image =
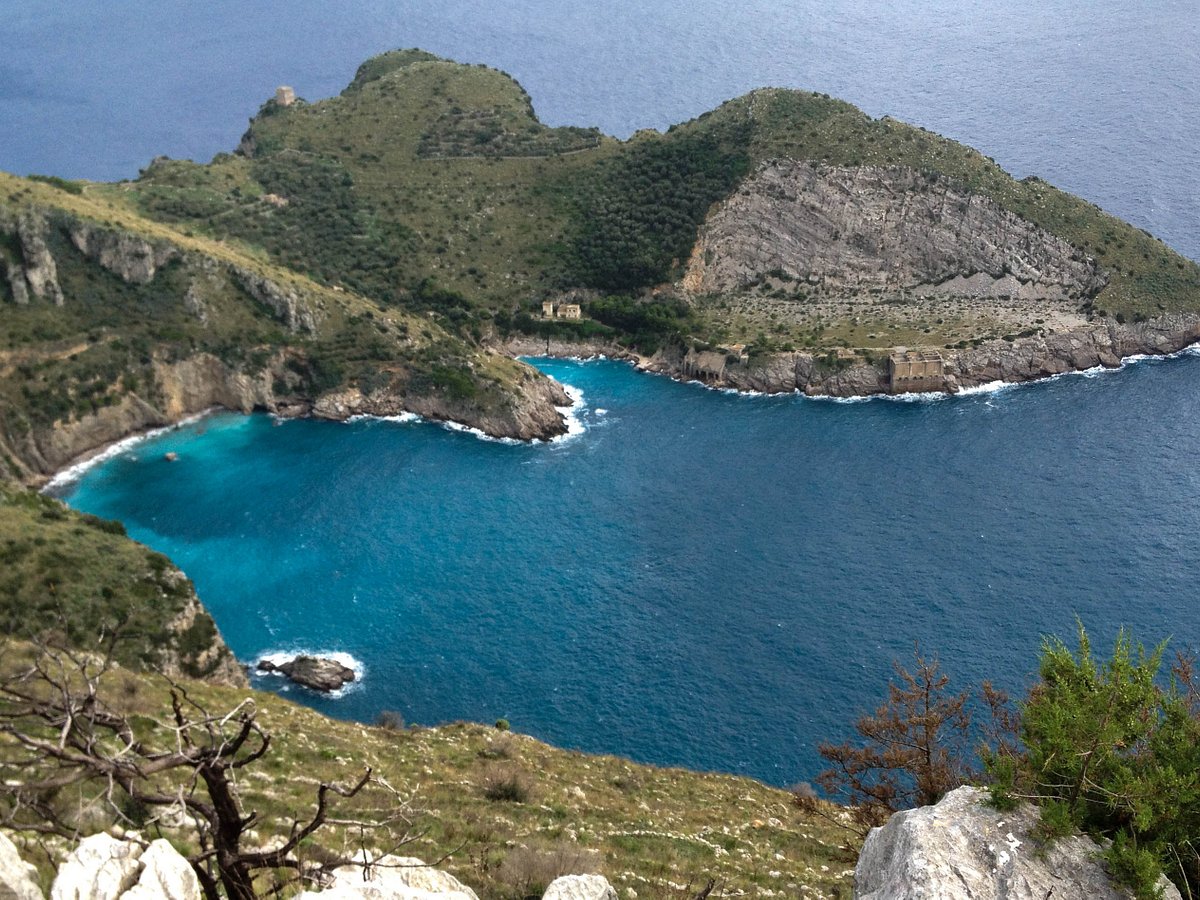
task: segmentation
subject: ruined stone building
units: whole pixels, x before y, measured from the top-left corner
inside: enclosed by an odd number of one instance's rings
[[[944,385],[944,365],[941,355],[935,351],[911,351],[898,347],[890,356],[888,366],[891,393],[901,393],[943,390]]]
[[[548,319],[552,318],[573,319],[577,320],[582,318],[582,314],[581,305],[577,303],[556,303],[551,300],[545,300],[542,304],[542,309],[543,317]]]

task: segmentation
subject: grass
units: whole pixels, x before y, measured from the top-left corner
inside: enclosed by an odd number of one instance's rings
[[[192,585],[166,557],[128,539],[121,524],[72,511],[52,498],[0,484],[0,627],[6,635],[40,639],[103,653],[111,647],[115,659],[127,667],[155,669],[177,656],[184,670],[200,675],[218,660],[205,660],[218,636],[210,616],[200,609],[191,628],[181,632],[171,624],[189,608],[199,607]]]
[[[369,59],[341,96],[281,109],[269,101],[248,130],[243,156],[223,154],[206,166],[177,161],[157,162],[134,184],[90,187],[131,209],[227,243],[239,242],[324,284],[343,284],[385,306],[422,309],[421,285],[433,283],[454,300],[442,324],[472,342],[496,327],[542,333],[536,317],[537,300],[569,286],[636,294],[678,278],[708,209],[762,161],[782,156],[840,166],[904,166],[961,183],[1096,257],[1111,281],[1081,312],[1135,321],[1165,313],[1200,310],[1200,269],[1149,235],[1035,178],[1016,181],[980,152],[887,117],[875,120],[846,103],[803,91],[764,88],[663,133],[643,132],[622,143],[583,129],[549,129],[537,120],[530,98],[512,78],[490,67],[460,65],[414,49]],[[939,345],[993,338],[1029,324],[965,320],[955,329],[938,329],[938,310],[903,335],[905,342]],[[745,332],[729,339],[755,339],[751,294],[731,295],[724,328]],[[822,349],[837,345],[801,323],[774,343]],[[723,324],[698,316],[684,338],[719,343]],[[826,330],[851,344],[867,343],[836,321]],[[911,325],[883,311],[874,331]],[[644,336],[616,329],[615,338],[639,347]]]
[[[623,897],[690,899],[711,877],[718,884],[713,896],[773,896],[848,897],[856,847],[844,845],[849,832],[805,817],[790,803],[790,794],[746,778],[640,765],[621,758],[556,749],[527,736],[468,723],[397,730],[332,720],[274,695],[188,683],[189,696],[211,709],[229,709],[249,695],[273,743],[269,754],[239,776],[245,806],[274,827],[258,829],[262,841],[311,809],[316,784],[321,780],[350,781],[369,765],[410,801],[417,840],[402,851],[430,861],[449,855],[443,866],[483,896],[509,900],[526,896],[560,874],[601,871]],[[153,677],[120,670],[104,677],[108,700],[136,717],[148,740],[157,740],[154,724],[168,714],[165,684]],[[318,834],[310,853],[358,846],[358,831],[331,826]],[[528,791],[522,799],[486,790],[498,773],[519,778]],[[386,802],[372,794],[351,805],[367,809]],[[186,846],[187,832],[175,832],[172,839]],[[503,745],[503,759],[496,761],[496,747]]]

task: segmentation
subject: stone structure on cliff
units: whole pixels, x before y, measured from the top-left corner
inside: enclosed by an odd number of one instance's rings
[[[940,353],[933,351],[910,351],[904,348],[899,348],[889,356],[888,364],[889,384],[893,393],[932,391],[941,391],[944,386],[944,364]]]
[[[855,896],[860,900],[1097,900],[1129,900],[1130,892],[1113,885],[1098,856],[1100,849],[1088,836],[1076,835],[1044,845],[1033,835],[1040,815],[1029,803],[1004,814],[986,805],[986,791],[964,786],[947,794],[937,805],[902,811],[894,815],[883,827],[872,830],[863,846],[855,872]],[[1159,882],[1166,900],[1179,900],[1180,894],[1164,877]]]

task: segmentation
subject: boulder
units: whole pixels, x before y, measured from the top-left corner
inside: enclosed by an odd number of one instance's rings
[[[202,900],[201,886],[198,878],[189,862],[164,839],[154,840],[139,859],[142,869],[136,885],[122,895],[120,900]]]
[[[1040,818],[1036,807],[1026,804],[1011,812],[1000,812],[986,805],[987,791],[963,786],[947,794],[937,805],[898,812],[882,827],[871,830],[862,849],[855,872],[855,896],[862,900],[1042,900],[1050,896],[1054,900],[1127,900],[1132,894],[1111,883],[1099,855],[1101,848],[1089,838],[1078,834],[1042,845],[1032,834]],[[1180,894],[1164,877],[1160,881],[1165,899],[1178,900]]]
[[[584,875],[566,875],[555,879],[544,892],[542,900],[618,900],[618,894],[605,877],[597,874],[586,874]]]
[[[296,900],[479,900],[474,891],[449,874],[425,864],[419,859],[387,855],[368,868],[360,864],[345,865],[334,870],[330,884],[321,892],[306,892],[297,896]]]
[[[117,900],[137,882],[141,867],[139,861],[143,849],[138,844],[121,840],[102,832],[83,839],[60,867],[51,888],[51,900]]]
[[[332,692],[355,680],[356,676],[353,670],[333,659],[301,655],[281,665],[277,665],[266,659],[260,660],[257,666],[258,671],[267,673],[278,672],[284,675],[294,682],[310,689],[323,692]]]
[[[21,858],[15,846],[7,836],[0,832],[0,899],[5,900],[44,900],[44,895],[38,884],[36,867]]]

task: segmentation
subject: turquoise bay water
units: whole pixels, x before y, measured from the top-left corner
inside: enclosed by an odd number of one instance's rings
[[[625,754],[641,760],[747,773],[781,785],[813,777],[816,741],[847,736],[851,719],[881,696],[892,658],[910,656],[914,640],[938,654],[959,685],[990,677],[1013,689],[1027,683],[1042,634],[1071,635],[1076,614],[1105,642],[1125,623],[1147,639],[1200,644],[1195,587],[1200,551],[1200,357],[1186,355],[1102,374],[931,402],[850,402],[728,395],[641,374],[618,362],[537,361],[545,371],[583,391],[582,434],[561,443],[527,446],[488,442],[429,423],[274,421],[268,416],[218,415],[138,445],[90,470],[63,495],[75,507],[125,522],[133,536],[170,555],[191,576],[239,659],[294,649],[347,652],[363,665],[363,682],[333,700],[296,689],[290,695],[331,714],[370,721],[384,708],[421,723],[509,718],[515,727],[561,745]]]

